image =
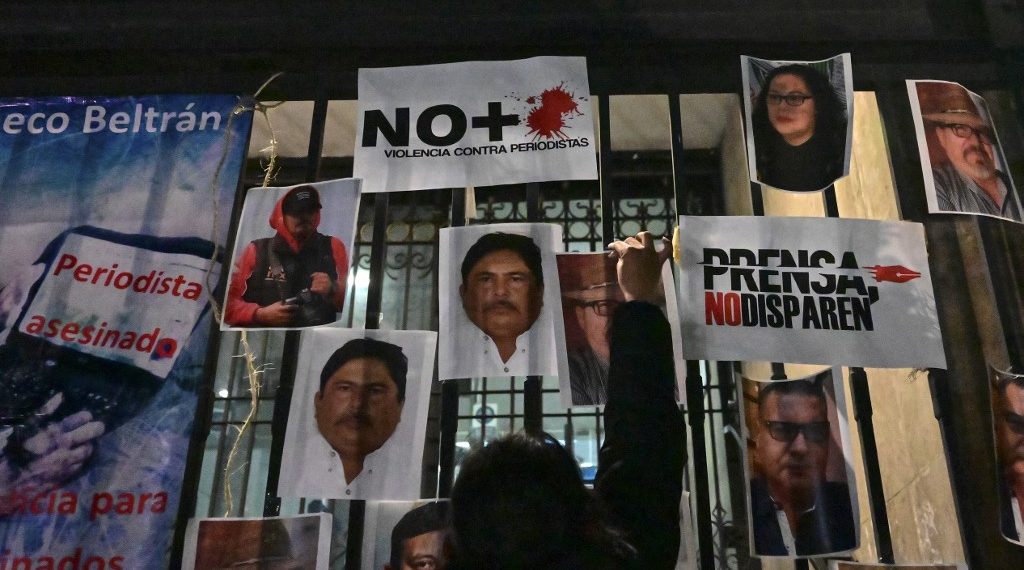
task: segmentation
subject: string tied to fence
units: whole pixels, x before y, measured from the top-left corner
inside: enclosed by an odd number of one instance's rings
[[[261,161],[263,176],[261,188],[267,188],[276,175],[278,152],[278,140],[268,112],[286,102],[265,103],[258,101],[261,92],[283,73],[279,72],[269,77],[251,96],[241,97],[229,114],[223,148],[211,182],[213,197],[213,220],[211,232],[211,242],[215,245],[208,261],[204,278],[205,286],[216,322],[221,322],[223,315],[222,307],[213,294],[215,287],[212,281],[214,271],[223,249],[218,239],[220,206],[220,177],[230,152],[235,134],[232,125],[235,117],[248,112],[260,114],[266,123],[270,137],[267,146],[259,151],[261,156],[266,155],[268,159]],[[260,379],[271,366],[267,363],[260,364],[250,345],[247,330],[240,333],[241,354],[234,356],[242,359],[249,392],[249,410],[240,427],[236,427],[236,433],[223,468],[223,490],[224,516],[230,516],[235,507],[232,486],[233,467],[240,449],[242,440],[247,431],[251,429],[256,415],[262,386]]]

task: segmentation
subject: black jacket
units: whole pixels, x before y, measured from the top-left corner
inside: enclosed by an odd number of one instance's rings
[[[686,437],[684,419],[676,402],[674,363],[669,323],[658,307],[645,302],[629,302],[619,306],[614,314],[609,333],[610,363],[608,382],[608,401],[604,410],[605,439],[600,451],[595,489],[612,516],[612,520],[625,534],[638,553],[636,568],[653,569],[674,569],[680,545],[680,506],[683,472],[686,459]]]
[[[856,532],[848,486],[842,482],[825,482],[819,487],[815,510],[801,516],[799,527],[794,539],[797,557],[850,550],[856,546]],[[781,556],[787,555],[777,517],[775,506],[769,495],[766,483],[761,479],[753,479],[751,483],[751,507],[755,554]]]

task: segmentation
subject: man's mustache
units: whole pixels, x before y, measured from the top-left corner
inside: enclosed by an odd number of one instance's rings
[[[361,427],[370,425],[371,421],[369,414],[364,412],[357,412],[347,413],[341,416],[335,423],[335,425],[340,425],[354,423]]]
[[[505,300],[498,300],[489,302],[484,305],[484,311],[488,311],[499,308],[514,311],[519,311],[518,307],[509,301]]]
[[[965,157],[972,152],[980,155],[987,158],[988,155],[980,145],[976,144],[972,144],[964,149],[964,155]]]

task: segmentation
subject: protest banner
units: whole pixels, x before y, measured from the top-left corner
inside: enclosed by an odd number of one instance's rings
[[[363,192],[378,192],[493,185],[556,180],[597,179],[596,146],[585,58],[577,57],[539,57],[523,60],[499,62],[471,62],[358,70],[359,113],[353,175],[365,181]]]
[[[0,550],[10,566],[31,568],[164,568],[172,536],[205,357],[211,314],[206,282],[216,283],[220,272],[213,244],[226,236],[250,117],[232,114],[236,97],[207,95],[96,99],[70,98],[0,101],[0,165],[4,206],[0,213],[0,240],[5,262],[0,268],[0,473]]]
[[[683,352],[686,359],[750,360],[877,367],[946,367],[938,323],[922,226],[916,223],[824,218],[730,217],[680,217],[681,258],[680,311],[682,316]]]

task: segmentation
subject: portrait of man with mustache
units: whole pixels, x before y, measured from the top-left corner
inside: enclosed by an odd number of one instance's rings
[[[418,468],[423,454],[437,340],[436,331],[346,329],[331,327],[318,327],[303,332],[298,351],[297,364],[282,454],[278,493],[282,497],[308,497],[359,500],[407,500],[420,498],[422,470]]]
[[[385,444],[394,433],[399,423],[406,397],[406,383],[409,364],[402,347],[375,339],[359,338],[350,341],[335,351],[325,364],[320,375],[320,387],[314,398],[314,410],[317,429],[330,446],[329,454],[334,464],[328,471],[344,479],[347,495],[356,481],[383,476],[382,470],[375,467],[373,454]]]
[[[481,332],[480,338],[486,360],[495,362],[498,368],[507,373],[521,367],[516,365],[529,359],[529,345],[519,340],[535,323],[543,306],[544,285],[540,248],[529,236],[496,231],[482,236],[468,249],[461,266],[462,282],[458,290],[466,316]]]
[[[955,82],[921,81],[915,84],[926,149],[921,152],[931,164],[931,179],[934,190],[934,205],[938,211],[985,214],[1022,222],[1021,206],[1010,178],[999,166],[1005,162],[984,100]]]

